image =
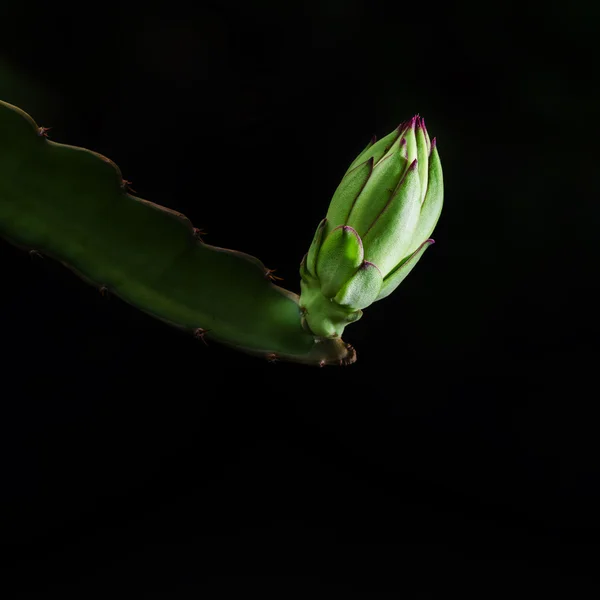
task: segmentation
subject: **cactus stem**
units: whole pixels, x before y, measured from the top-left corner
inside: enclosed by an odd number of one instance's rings
[[[280,279],[258,259],[245,253],[209,245],[197,240],[202,233],[181,213],[127,193],[127,182],[114,162],[98,153],[44,139],[50,128],[41,127],[21,109],[0,100],[0,236],[28,252],[37,248],[48,258],[58,261],[105,296],[113,295],[169,325],[191,332],[204,342],[205,329],[196,327],[199,322],[211,326],[210,340],[262,358],[269,353],[276,353],[278,360],[314,365],[338,365],[341,357],[348,364],[356,361],[356,353],[348,349],[339,336],[317,341],[300,317],[299,296],[277,285]],[[33,184],[24,187],[20,179],[26,169]],[[95,222],[95,214],[103,217]]]

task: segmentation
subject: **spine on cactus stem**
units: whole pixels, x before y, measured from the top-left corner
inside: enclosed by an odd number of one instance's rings
[[[356,358],[355,350],[338,336],[318,336],[304,325],[298,296],[271,282],[271,273],[260,260],[245,253],[208,245],[201,240],[188,218],[182,214],[130,194],[117,166],[107,158],[89,150],[57,143],[47,138],[46,129],[38,126],[30,116],[15,106],[0,101],[0,236],[17,246],[55,258],[89,283],[120,298],[141,310],[169,324],[248,353],[272,360],[285,360],[322,366],[353,363]],[[331,273],[331,292],[344,283],[336,272]],[[357,296],[356,286],[346,286],[342,291],[348,299]],[[318,256],[308,256],[314,265]],[[328,243],[335,251],[333,238]]]

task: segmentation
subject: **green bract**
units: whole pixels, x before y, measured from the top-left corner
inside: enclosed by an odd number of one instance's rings
[[[413,268],[429,245],[435,243],[430,237],[440,216],[443,202],[443,185],[442,170],[435,139],[430,141],[423,118],[416,116],[377,142],[375,137],[363,152],[352,163],[334,194],[325,219],[319,224],[312,243],[301,264],[301,294],[299,303],[303,314],[303,326],[316,335],[328,338],[340,336],[345,326],[361,317],[363,309],[393,292]]]

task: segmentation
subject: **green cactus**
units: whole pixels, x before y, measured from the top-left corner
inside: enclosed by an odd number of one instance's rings
[[[186,330],[203,340],[207,338],[271,360],[279,359],[322,366],[350,364],[356,360],[355,350],[341,339],[342,327],[332,331],[313,331],[307,324],[299,296],[272,283],[272,272],[258,259],[245,253],[208,245],[199,237],[199,232],[184,215],[130,194],[117,166],[108,158],[86,149],[57,143],[48,139],[45,128],[39,127],[29,115],[13,105],[0,101],[0,236],[19,247],[55,258],[102,292],[108,291],[141,310],[169,324]],[[321,238],[325,227],[321,227],[303,264],[303,269],[320,270],[327,280],[324,290],[314,294],[311,311],[320,305],[325,314],[333,309],[336,319],[340,309],[347,314],[346,323],[357,319],[353,299],[364,304],[365,290],[371,286],[374,296],[381,293],[381,281],[373,287],[371,269],[365,268],[360,238],[347,227],[331,231],[321,246]],[[341,304],[327,304],[333,294]],[[331,259],[342,256],[341,266]]]

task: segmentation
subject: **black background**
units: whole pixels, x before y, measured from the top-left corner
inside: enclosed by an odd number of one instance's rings
[[[205,242],[253,253],[284,279],[283,286],[299,292],[298,265],[345,169],[374,133],[380,137],[417,112],[438,141],[445,182],[445,204],[432,247],[396,293],[366,310],[363,320],[347,328],[344,338],[358,349],[356,365],[322,369],[262,361],[211,343],[208,347],[80,281],[64,267],[0,243],[2,359],[0,418],[0,530],[7,555],[1,576],[27,590],[84,590],[123,585],[145,591],[208,590],[287,593],[296,588],[379,597],[427,598],[471,588],[486,598],[494,589],[535,593],[595,588],[600,526],[600,455],[597,378],[598,150],[600,8],[595,3],[396,3],[326,0],[319,2],[211,3],[192,7],[174,2],[150,7],[91,4],[82,9],[16,4],[1,9],[0,98],[22,107],[59,142],[88,147],[115,160],[139,196],[181,211],[208,234]]]

